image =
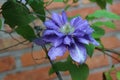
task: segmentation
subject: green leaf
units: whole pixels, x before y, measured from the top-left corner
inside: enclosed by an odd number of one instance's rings
[[[88,44],[90,45],[86,45],[87,54],[91,57],[92,57],[95,47],[93,44]]]
[[[55,63],[54,63],[52,68],[50,69],[49,74],[50,75],[54,73],[56,71],[66,71],[68,68],[68,66],[66,66],[66,62],[57,62]]]
[[[97,38],[96,40],[100,45],[96,47],[99,48],[100,48],[102,53],[104,53],[105,56],[105,49],[103,44],[102,43],[100,38]]]
[[[116,75],[117,76],[117,80],[120,80],[120,71],[118,71]]]
[[[63,2],[65,0],[52,0],[55,2]]]
[[[44,3],[42,0],[35,0],[31,2],[30,5],[38,17],[44,22],[45,21],[45,17],[47,16],[45,16]]]
[[[106,3],[112,4],[113,2],[113,0],[105,0],[108,2]]]
[[[112,78],[109,72],[104,72],[103,75],[103,80],[112,80]]]
[[[49,71],[49,75],[51,75],[56,72],[55,71],[52,66]],[[57,69],[56,71],[58,71]]]
[[[73,0],[73,3],[77,3],[79,1],[77,0]]]
[[[0,18],[0,30],[2,27],[2,20]]]
[[[113,19],[120,20],[120,16],[118,16],[118,15],[111,12],[105,11],[107,10],[98,10],[96,11],[92,14],[89,15],[85,18],[88,20],[92,20],[96,18],[106,18]]]
[[[30,4],[35,0],[26,0],[27,3]]]
[[[27,25],[23,26],[20,26],[15,29],[16,32],[23,37],[28,40],[31,41],[36,38],[36,36],[31,26]]]
[[[115,24],[111,21],[109,21],[103,22],[99,21],[94,23],[91,25],[96,26],[106,26],[106,27],[114,29],[115,28]]]
[[[89,0],[92,2],[96,2],[98,6],[102,9],[105,9],[106,7],[106,0]]]
[[[100,7],[101,9],[105,9],[106,7],[106,0],[96,0],[96,2]]]
[[[74,64],[70,64],[72,65],[69,65],[69,71],[72,78],[72,80],[87,80],[87,78],[89,74],[89,69],[87,65],[86,64],[82,64],[78,66]]]
[[[102,37],[105,33],[104,29],[101,28],[96,26],[92,26],[92,27],[94,30],[93,34],[91,35],[95,38],[99,38]]]
[[[11,1],[7,1],[7,2],[3,4],[2,9],[2,14],[5,19],[5,23],[9,24],[11,28],[14,28],[17,24],[17,26],[21,26],[26,25],[33,21],[35,18],[33,15],[31,15],[28,9],[24,4],[16,2]]]

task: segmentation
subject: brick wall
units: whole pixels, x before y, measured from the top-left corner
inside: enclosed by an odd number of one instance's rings
[[[27,43],[27,45],[23,45],[23,44],[17,46],[0,52],[0,80],[54,80],[56,78],[56,74],[49,76],[48,73],[50,66],[49,62],[46,58],[45,60],[45,54],[43,50],[41,50],[41,48],[35,45],[33,53],[30,51],[32,51],[31,46],[32,45],[31,43]],[[102,72],[106,71],[113,65],[111,64],[115,64],[115,66],[119,71],[120,69],[120,65],[119,60],[120,62],[119,56],[116,55],[112,53],[108,53],[118,59],[118,61],[96,50],[94,51],[94,55],[92,58],[88,58],[86,62],[89,66],[90,70],[90,76],[89,74],[88,80],[102,80]],[[101,39],[103,43],[106,48],[113,49],[117,51],[120,51],[120,21],[114,21],[114,22],[116,25],[116,29],[109,29],[103,26],[106,32],[106,35],[103,37]],[[79,14],[84,18],[87,14],[93,13],[94,11],[99,9],[99,7],[95,4],[91,3],[87,0],[80,0],[79,3],[73,4],[71,8],[67,11],[68,16],[73,16]],[[0,32],[0,50],[11,45],[17,44],[18,43],[9,36],[9,35],[2,32]],[[114,0],[114,2],[112,6],[108,5],[108,10],[109,10],[119,15],[120,15],[120,0]],[[47,8],[52,11],[54,10],[58,12],[60,12],[65,5],[62,3],[54,3],[47,7]],[[64,80],[70,80],[70,77],[68,72],[61,73],[63,74]],[[23,40],[25,40],[19,36],[15,34],[12,35],[17,36],[18,39],[22,41]],[[67,54],[66,53],[63,57],[58,59],[58,60],[62,60],[66,58]],[[5,26],[6,31],[11,31],[11,29],[7,26]],[[116,73],[114,71],[112,75],[114,79],[115,80],[114,74]],[[5,0],[0,0],[0,1],[4,1]],[[69,4],[71,3],[70,1]]]

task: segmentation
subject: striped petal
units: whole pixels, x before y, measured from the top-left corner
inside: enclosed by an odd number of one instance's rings
[[[57,56],[63,56],[66,51],[66,47],[62,45],[61,46],[55,47],[53,47],[49,50],[48,55],[49,56],[51,60],[55,60]]]
[[[81,64],[85,62],[87,57],[86,48],[85,49],[84,45],[80,44],[82,45],[78,44],[73,44],[73,45],[69,47],[70,55],[73,60]]]

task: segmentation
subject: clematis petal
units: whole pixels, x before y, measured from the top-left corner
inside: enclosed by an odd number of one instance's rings
[[[75,30],[73,34],[72,35],[74,36],[81,37],[85,35],[85,32],[79,30]]]
[[[85,38],[86,36],[86,40],[87,38],[90,42],[91,43],[96,46],[97,46],[101,45],[91,36],[93,35],[86,35]]]
[[[66,47],[63,45],[57,47],[53,47],[49,50],[48,55],[49,56],[51,60],[55,60],[57,56],[63,56],[66,50]]]
[[[77,18],[73,18],[70,23],[71,23],[72,26],[75,27],[75,30],[79,30],[84,32],[88,34],[92,33],[94,31],[90,26],[87,20],[84,20],[80,17],[75,17]]]
[[[64,42],[63,42],[65,45],[69,45],[69,47],[72,41],[72,39],[68,36],[67,36],[64,38]]]
[[[77,17],[73,18],[70,22],[71,26],[76,27],[77,27],[76,24],[79,24],[77,23],[83,19],[80,17]]]
[[[79,21],[75,23],[76,29],[81,28],[79,29],[84,29],[90,26],[89,25],[89,24],[87,20],[77,20]]]
[[[81,20],[83,21],[78,21],[76,24],[76,30],[81,30],[87,34],[90,34],[94,31],[90,26],[87,20]]]
[[[52,15],[53,22],[60,27],[63,25],[62,18],[62,16],[58,14],[54,13]]]
[[[46,28],[51,29],[53,29],[56,30],[60,28],[56,25],[55,24],[53,21],[49,20],[48,21],[44,21],[46,22],[44,23],[46,27]]]
[[[73,45],[69,47],[70,55],[73,60],[81,64],[85,62],[87,57],[86,48],[85,49],[84,45],[80,44],[82,45],[78,44],[73,44]]]
[[[91,38],[91,43],[96,46],[97,46],[101,45],[93,38]]]
[[[78,41],[81,43],[85,44],[89,44],[90,41],[86,39],[84,37],[82,38],[78,38]]]
[[[57,39],[53,41],[53,46],[56,47],[62,44],[63,40],[63,38],[57,38]]]
[[[63,11],[62,14],[62,19],[64,24],[68,23],[67,22],[67,15],[65,11]]]
[[[45,30],[43,33],[43,40],[45,40],[47,42],[52,42],[58,38],[64,36],[62,33],[58,32],[55,30]]]

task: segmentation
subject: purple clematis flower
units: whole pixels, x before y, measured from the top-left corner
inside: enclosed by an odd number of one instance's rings
[[[84,20],[80,17],[73,18],[70,22],[67,20],[67,16],[65,12],[63,11],[61,15],[57,14],[58,13],[53,13],[52,16],[53,17],[49,20],[48,20],[44,23],[46,27],[46,29],[43,33],[43,39],[44,41],[52,43],[53,46],[50,49],[48,53],[49,56],[51,60],[55,60],[57,56],[63,56],[67,49],[69,50],[71,58],[75,61],[81,64],[85,62],[87,57],[87,53],[86,51],[85,44],[89,44],[91,43],[95,45],[96,46],[100,45],[99,44],[92,36],[93,31],[94,31],[90,26],[88,22],[89,21]]]

